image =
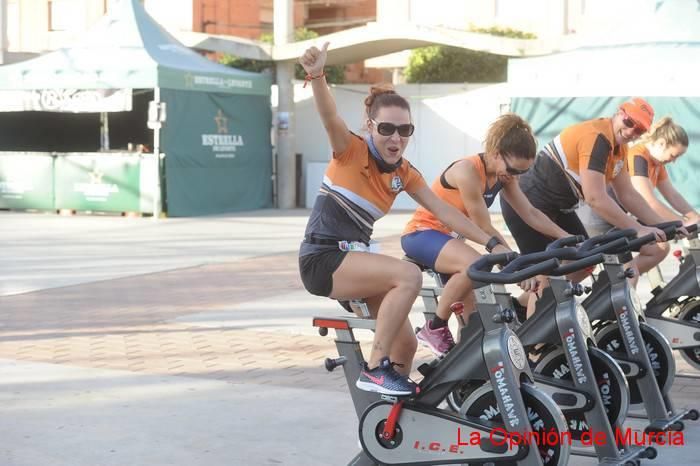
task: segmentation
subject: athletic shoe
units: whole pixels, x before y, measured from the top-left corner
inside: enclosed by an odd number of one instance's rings
[[[416,335],[419,342],[431,349],[432,352],[439,357],[444,356],[455,344],[453,337],[448,326],[446,326],[436,329],[432,329],[430,326],[430,321],[427,321],[421,329]]]
[[[400,374],[392,367],[397,364],[391,362],[387,356],[381,359],[378,367],[370,370],[365,362],[359,377],[356,383],[357,388],[365,391],[376,392],[381,394],[397,396],[405,396],[417,394],[420,388],[407,377]]]

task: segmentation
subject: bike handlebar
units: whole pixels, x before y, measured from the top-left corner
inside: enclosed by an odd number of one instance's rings
[[[639,251],[639,249],[645,245],[656,242],[656,236],[653,234],[649,234],[642,237],[636,239],[629,242],[628,246],[620,249],[619,252],[635,251]],[[666,222],[661,225],[665,228],[661,228],[668,240],[672,239],[675,234],[678,227],[683,224],[680,222]]]
[[[550,276],[562,276],[587,268],[601,263],[604,261],[604,257],[603,253],[596,253],[575,261],[558,267],[549,273]],[[627,241],[623,238],[619,238],[619,241]]]
[[[657,224],[649,225],[648,226],[660,229],[666,231],[667,228],[678,228],[682,227],[682,221],[675,220],[677,221],[672,221],[662,222]]]
[[[579,253],[576,259],[583,259],[592,255],[595,255],[600,253],[605,254],[611,253],[615,253],[619,250],[625,248],[629,241],[626,236],[622,236],[612,241],[603,243],[593,248],[583,251],[581,251],[582,248],[579,249]]]
[[[568,246],[574,246],[582,242],[586,239],[583,235],[577,235],[573,236],[570,236],[558,239],[552,242],[547,246],[546,250],[562,248]]]
[[[657,224],[650,226],[660,229],[664,232],[667,242],[675,238],[678,232],[677,230],[683,227],[682,221],[668,221]]]
[[[512,273],[522,269],[526,266],[554,258],[554,259],[561,260],[575,259],[577,254],[577,249],[570,247],[563,248],[553,249],[521,255],[506,265],[501,271],[501,273]]]
[[[504,253],[502,254],[491,254],[483,256],[479,259],[468,269],[467,273],[470,279],[480,282],[494,284],[507,284],[518,283],[535,276],[543,274],[548,274],[548,272],[555,269],[559,266],[559,262],[555,257],[532,265],[527,265],[520,262],[520,266],[526,266],[523,269],[511,272],[492,272],[490,271],[493,266],[499,264],[506,264],[515,260],[518,254],[513,253]]]
[[[601,235],[595,236],[584,241],[578,249],[582,253],[592,250],[596,247],[618,240],[621,238],[628,239],[632,239],[636,238],[637,234],[636,230],[632,229],[615,229]]]

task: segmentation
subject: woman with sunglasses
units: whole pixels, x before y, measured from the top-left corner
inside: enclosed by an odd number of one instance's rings
[[[452,229],[462,235],[476,238],[482,244],[486,244],[491,237],[480,231],[458,210],[441,200],[429,189],[422,176],[402,155],[414,130],[409,103],[389,88],[373,87],[365,102],[367,135],[362,137],[351,132],[338,114],[333,98],[324,78],[323,70],[327,55],[328,42],[320,49],[311,46],[299,59],[311,84],[317,109],[329,138],[333,154],[306,228],[299,259],[301,278],[306,289],[313,294],[339,300],[364,298],[377,321],[371,353],[356,383],[358,388],[390,395],[410,395],[416,392],[417,385],[408,379],[417,343],[408,315],[422,284],[422,274],[415,265],[393,257],[368,252],[374,222],[387,213],[397,195],[403,190]]]
[[[648,130],[653,120],[653,108],[640,97],[622,104],[616,113],[610,118],[600,118],[583,122],[566,128],[540,151],[532,169],[520,178],[520,187],[529,201],[569,234],[587,236],[586,231],[575,211],[578,204],[584,202],[598,215],[616,227],[637,229],[639,237],[652,232],[660,242],[666,240],[662,230],[644,226],[627,214],[610,196],[606,188],[610,185],[624,207],[647,224],[661,223],[662,218],[648,208],[647,204],[632,185],[625,164],[628,143]],[[518,214],[506,199],[501,198],[501,204],[504,218],[521,252],[528,253],[544,250],[550,239],[529,226]],[[644,246],[631,265],[639,273],[647,271],[663,260],[665,252],[658,244]],[[588,271],[569,277],[575,280],[584,278]]]
[[[489,254],[498,245],[510,250],[506,240],[492,224],[489,209],[498,193],[507,200],[527,223],[547,237],[557,238],[569,235],[530,204],[518,185],[518,177],[530,169],[536,154],[536,142],[528,123],[516,114],[510,113],[501,116],[489,127],[485,142],[485,152],[458,160],[449,165],[434,182],[431,188],[439,198],[452,205],[470,218],[490,239],[485,248]],[[464,302],[466,313],[474,309],[471,279],[464,273],[481,255],[426,209],[419,206],[405,229],[401,241],[405,253],[414,260],[448,277],[433,320],[426,323],[417,335],[418,340],[439,356],[443,355],[455,344],[447,323],[451,314],[450,305],[458,301]],[[533,291],[536,287],[536,281],[532,280],[520,284],[525,291]]]

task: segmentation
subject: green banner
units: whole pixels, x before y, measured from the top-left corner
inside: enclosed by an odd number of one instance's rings
[[[54,210],[53,157],[49,154],[13,153],[1,153],[0,158],[0,208]]]
[[[189,216],[211,214],[270,207],[272,202],[272,166],[270,137],[271,117],[269,98],[265,96],[218,94],[207,94],[199,92],[174,91],[162,89],[160,98],[167,103],[168,118],[161,132],[162,150],[165,154],[165,180],[167,212],[169,216]]]
[[[529,121],[539,141],[540,146],[548,142],[564,128],[572,124],[597,117],[610,117],[615,113],[621,103],[629,99],[626,97],[572,97],[568,98],[513,98],[511,110]],[[687,131],[690,140],[687,154],[666,166],[674,186],[696,209],[700,208],[700,186],[696,180],[700,172],[700,159],[694,155],[700,145],[700,98],[682,97],[643,97],[655,108],[655,120],[667,115],[671,117]]]
[[[57,156],[55,167],[55,200],[57,209],[68,209],[84,211],[127,212],[140,212],[140,160],[138,155],[86,154],[67,154]]]

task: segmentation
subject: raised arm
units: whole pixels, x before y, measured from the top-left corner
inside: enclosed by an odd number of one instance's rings
[[[348,146],[352,136],[345,123],[338,114],[336,106],[332,95],[329,89],[323,72],[326,61],[329,42],[326,42],[320,50],[316,47],[311,47],[299,58],[299,62],[304,69],[311,84],[316,106],[329,138],[334,155],[343,153]]]

